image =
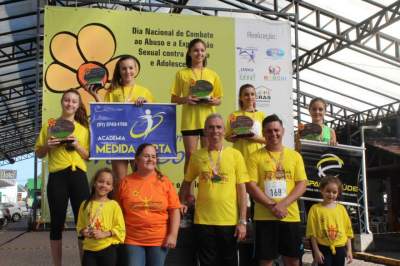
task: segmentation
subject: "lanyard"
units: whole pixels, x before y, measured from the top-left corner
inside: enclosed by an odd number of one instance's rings
[[[96,227],[96,223],[99,218],[101,210],[102,210],[104,202],[99,203],[99,205],[96,209],[95,213],[93,213],[93,208],[94,202],[92,201],[90,202],[89,215],[88,213],[89,219],[89,226],[87,227],[94,229],[99,229],[97,228]]]
[[[129,102],[131,101],[134,94],[134,85],[133,87],[129,86],[124,87],[126,86],[122,87],[122,91],[124,100],[124,102]],[[128,93],[128,97],[125,96],[125,90],[131,89],[129,88],[132,88],[129,94]]]
[[[203,68],[204,67],[201,68],[200,79],[198,79],[196,74],[193,68],[191,68],[194,78],[195,81],[200,80],[202,80]]]
[[[283,169],[282,162],[284,158],[284,149],[282,149],[281,153],[280,151],[279,159],[277,160],[273,157],[272,153],[267,149],[266,150],[269,156],[274,162],[276,167],[276,171],[282,171]]]
[[[216,162],[214,163],[213,159],[212,158],[210,150],[208,153],[210,165],[213,173],[213,175],[218,175],[218,173],[220,169],[220,163],[222,155],[222,147],[221,150],[218,150],[218,157]]]

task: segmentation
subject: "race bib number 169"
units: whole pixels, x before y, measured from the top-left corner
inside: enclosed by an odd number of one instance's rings
[[[265,186],[264,191],[266,195],[270,198],[283,198],[287,196],[287,192],[286,181],[284,180],[267,180],[269,181],[265,181]]]

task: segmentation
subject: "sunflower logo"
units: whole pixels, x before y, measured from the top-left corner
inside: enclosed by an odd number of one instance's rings
[[[101,24],[87,24],[80,29],[77,35],[71,32],[62,31],[56,34],[50,41],[50,51],[53,61],[47,68],[45,74],[45,82],[48,89],[55,93],[62,93],[70,88],[78,90],[85,106],[89,111],[89,102],[95,101],[94,94],[98,95],[102,100],[110,85],[116,63],[122,55],[114,57],[116,46],[116,40],[111,30]],[[84,87],[94,81],[101,85],[92,91]]]

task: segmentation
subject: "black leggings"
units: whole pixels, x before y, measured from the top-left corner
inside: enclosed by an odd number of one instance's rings
[[[117,250],[115,245],[112,245],[104,249],[98,251],[94,251],[84,250],[84,252],[82,262],[82,266],[114,266],[116,265],[117,257]]]
[[[319,248],[324,257],[324,262],[323,264],[319,264],[317,265],[326,266],[343,266],[345,265],[346,251],[345,247],[335,247],[336,253],[337,254],[333,255],[332,252],[329,247],[321,245],[318,245]]]
[[[66,217],[66,213],[68,205],[68,200],[70,199],[74,215],[75,223],[76,223],[80,206],[83,201],[89,198],[89,187],[87,177],[85,172],[78,168],[73,172],[70,167],[51,174],[50,172],[47,187],[47,194],[50,212],[50,240],[58,240],[62,239],[62,232]]]

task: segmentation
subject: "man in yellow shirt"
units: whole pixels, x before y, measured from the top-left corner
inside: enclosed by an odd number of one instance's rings
[[[263,130],[263,135],[266,140],[266,146],[251,154],[250,158],[247,163],[247,167],[249,172],[250,181],[247,185],[247,189],[249,193],[256,202],[254,218],[256,222],[256,240],[255,247],[257,260],[259,260],[261,266],[267,266],[272,265],[273,260],[282,254],[285,265],[299,265],[299,261],[301,241],[299,229],[300,223],[300,217],[297,203],[297,199],[305,192],[307,179],[302,158],[300,154],[295,151],[284,146],[282,140],[284,133],[283,122],[275,115],[270,115],[264,119],[262,124]]]
[[[240,152],[232,147],[223,148],[223,141],[225,133],[224,122],[223,118],[218,114],[211,114],[206,118],[204,132],[208,142],[208,147],[198,150],[191,156],[186,174],[180,191],[181,201],[183,204],[189,194],[191,183],[198,178],[198,191],[195,210],[194,229],[196,236],[196,242],[198,246],[198,255],[201,266],[215,265],[238,266],[237,253],[237,240],[245,239],[246,231],[246,195],[245,182],[248,182],[248,175],[244,160]]]

